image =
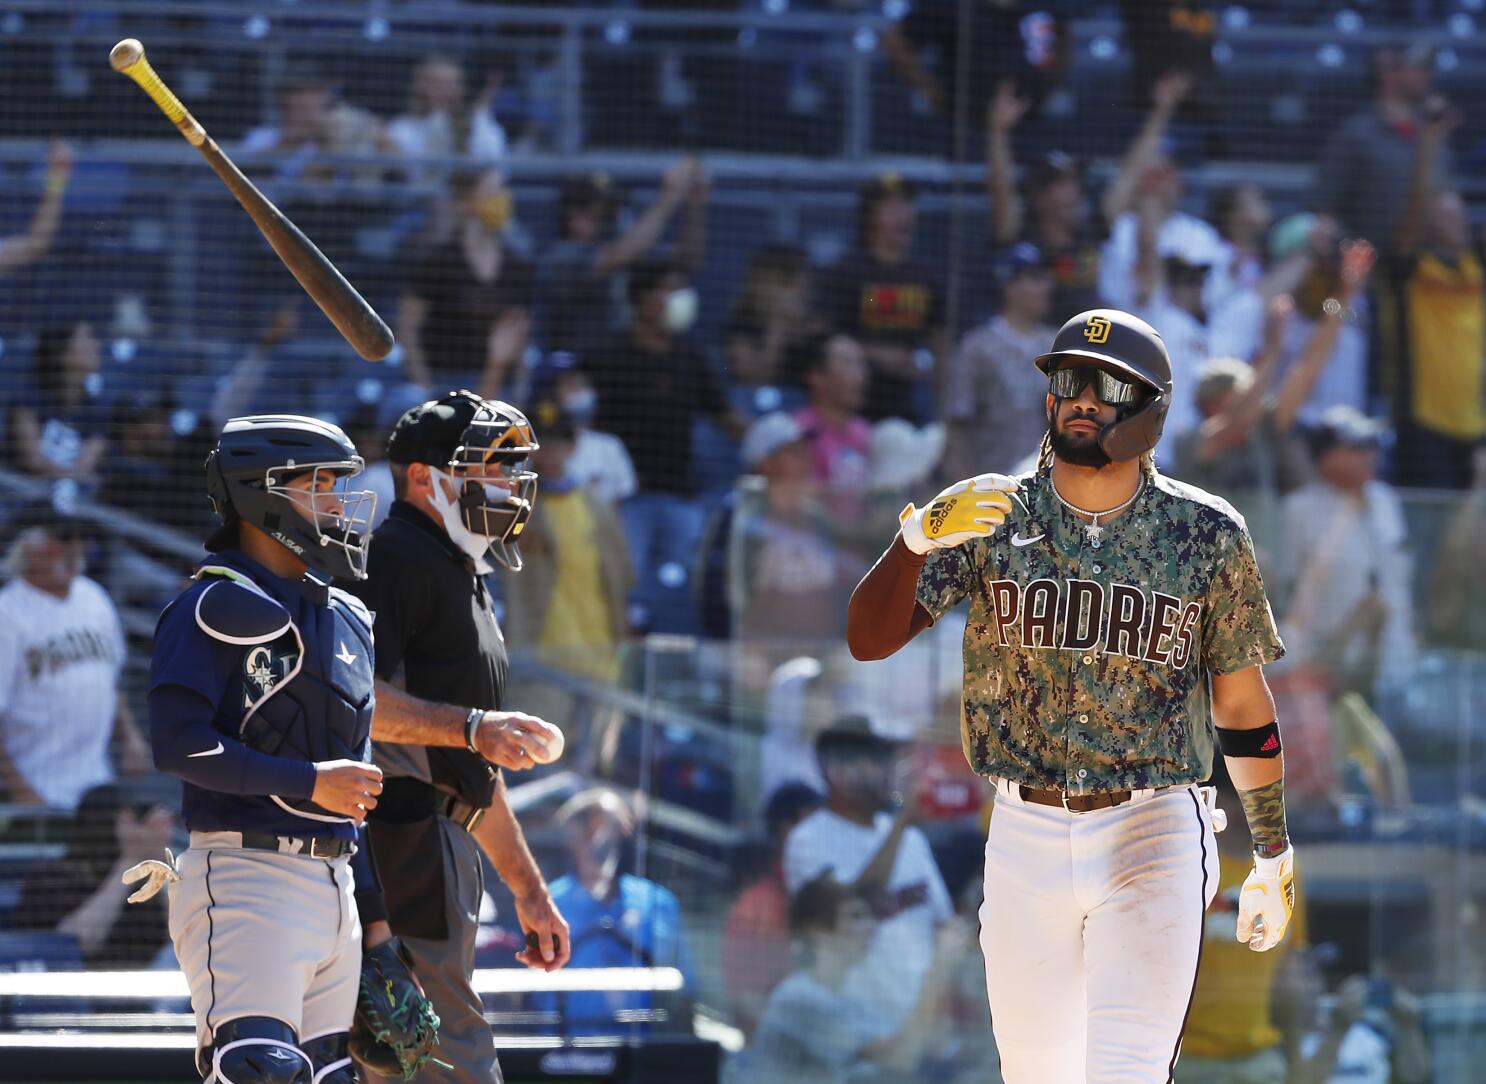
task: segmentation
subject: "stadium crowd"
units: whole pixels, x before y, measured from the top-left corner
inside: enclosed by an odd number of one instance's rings
[[[1043,430],[1046,382],[1030,363],[1068,316],[1101,305],[1137,312],[1161,332],[1170,348],[1176,395],[1156,460],[1161,471],[1226,496],[1249,520],[1289,654],[1273,671],[1296,819],[1408,808],[1418,788],[1389,716],[1423,654],[1439,648],[1486,654],[1486,579],[1476,552],[1486,497],[1486,263],[1449,151],[1464,115],[1432,87],[1433,52],[1404,40],[1373,52],[1370,101],[1325,141],[1318,139],[1310,197],[1281,216],[1261,182],[1191,188],[1198,167],[1222,149],[1212,114],[1221,83],[1189,45],[1211,46],[1212,24],[1174,18],[1205,5],[1123,3],[1142,117],[1108,174],[1050,144],[1038,121],[1068,72],[1058,4],[989,3],[971,28],[997,60],[960,74],[950,62],[958,4],[924,1],[884,41],[904,94],[977,121],[972,143],[984,156],[985,236],[965,239],[987,291],[967,310],[950,305],[946,255],[922,242],[916,185],[886,171],[859,188],[851,244],[826,263],[793,238],[752,238],[730,299],[698,296],[723,254],[707,231],[714,181],[702,157],[679,154],[642,200],[602,171],[573,174],[560,187],[550,231],[525,224],[507,173],[538,134],[501,116],[512,90],[496,77],[471,94],[471,74],[453,55],[427,55],[407,76],[407,108],[387,119],[342,97],[323,71],[296,65],[278,80],[273,116],[235,146],[261,182],[433,183],[442,196],[395,259],[397,356],[373,395],[340,414],[390,505],[386,434],[405,407],[459,386],[521,406],[539,435],[541,493],[524,545],[529,567],[501,584],[505,632],[518,652],[586,681],[625,683],[645,634],[683,634],[740,648],[729,694],[763,703],[759,781],[728,790],[759,813],[768,841],[716,932],[726,1013],[751,1041],[736,1080],[983,1080],[993,1057],[973,950],[975,840],[991,810],[977,781],[935,753],[937,702],[900,716],[892,679],[841,678],[845,600],[910,500],[960,476],[1031,469]],[[102,380],[107,330],[100,315],[41,328],[27,373],[3,381],[5,463],[18,476],[47,482],[51,496],[11,523],[0,609],[0,779],[6,803],[52,807],[71,816],[65,863],[6,902],[7,925],[72,935],[90,966],[140,966],[157,958],[160,915],[121,911],[116,869],[169,838],[169,815],[135,792],[150,765],[117,682],[127,644],[108,591],[102,528],[77,508],[100,504],[205,537],[199,463],[223,421],[262,404],[281,347],[310,343],[307,306],[290,302],[268,315],[197,411],[169,381],[117,398]],[[1396,988],[1358,978],[1302,925],[1289,951],[1260,959],[1237,951],[1215,921],[1180,1080],[1428,1080],[1429,1060],[1403,960]],[[629,871],[639,811],[606,789],[574,796],[557,814],[572,873],[553,885],[574,928],[574,962],[601,967],[641,957],[693,974],[685,908],[668,889]],[[15,279],[49,258],[77,152],[56,142],[27,229],[0,242],[0,273]],[[584,1034],[649,1000],[577,995],[560,1006],[568,1034]],[[1217,915],[1244,875],[1226,850]],[[933,677],[910,698],[951,703],[958,692]],[[715,331],[697,334],[703,305],[727,312]],[[1242,821],[1232,814],[1224,845],[1243,855]],[[147,602],[175,582],[168,571],[143,590]],[[312,395],[274,407],[316,412]]]

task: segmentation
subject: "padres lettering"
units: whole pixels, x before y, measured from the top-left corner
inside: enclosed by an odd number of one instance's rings
[[[992,629],[997,646],[1082,651],[1126,656],[1183,670],[1192,658],[1201,603],[1123,583],[1102,584],[1097,581],[1037,579],[1025,586],[1008,578],[988,583]]]

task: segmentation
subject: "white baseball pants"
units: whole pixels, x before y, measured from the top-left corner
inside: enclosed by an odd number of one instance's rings
[[[1121,806],[1081,814],[1022,801],[1016,785],[997,780],[997,796],[986,847],[985,896],[979,918],[992,1023],[1005,1084],[1163,1084],[1170,1080],[1193,991],[1203,932],[1203,915],[1219,884],[1217,850],[1208,813],[1195,785],[1152,794],[1143,791]]]

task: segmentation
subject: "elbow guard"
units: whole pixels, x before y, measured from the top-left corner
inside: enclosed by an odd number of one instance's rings
[[[1218,742],[1223,755],[1227,757],[1271,759],[1280,755],[1282,748],[1277,720],[1257,729],[1231,729],[1216,727]]]

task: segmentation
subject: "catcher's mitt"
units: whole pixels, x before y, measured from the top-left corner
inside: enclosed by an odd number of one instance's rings
[[[349,1041],[351,1053],[368,1069],[382,1076],[411,1080],[432,1057],[432,1051],[438,1040],[439,1018],[413,978],[405,951],[395,936],[366,951],[363,956],[356,1014]]]

